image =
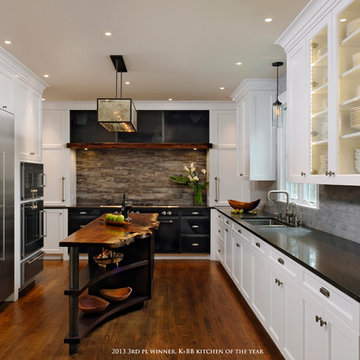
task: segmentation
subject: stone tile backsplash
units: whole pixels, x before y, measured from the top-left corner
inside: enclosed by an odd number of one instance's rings
[[[77,205],[81,206],[92,205],[97,206],[103,204],[120,204],[124,192],[133,204],[154,205],[169,205],[192,206],[194,202],[193,190],[170,181],[169,177],[173,175],[185,175],[184,166],[194,162],[198,171],[203,168],[207,169],[207,155],[206,150],[197,151],[189,150],[143,149],[118,149],[116,150],[99,150],[93,151],[77,150]],[[206,196],[204,192],[203,199],[206,205]]]
[[[317,229],[326,232],[360,243],[360,229],[359,225],[360,219],[360,187],[350,186],[319,185],[319,209],[315,209],[304,207],[297,207],[298,215],[305,226]],[[284,210],[285,204],[278,202],[272,202],[272,205],[268,205],[265,209],[271,212],[279,212]]]

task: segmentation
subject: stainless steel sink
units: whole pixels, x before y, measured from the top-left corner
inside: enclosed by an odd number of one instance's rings
[[[245,222],[247,222],[252,225],[257,227],[276,228],[284,228],[289,227],[289,225],[278,220],[273,218],[255,218],[251,219],[244,219]]]

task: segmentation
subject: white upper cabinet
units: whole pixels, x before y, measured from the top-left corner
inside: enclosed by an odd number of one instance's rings
[[[360,0],[315,0],[310,3],[277,41],[279,45],[283,46],[287,54],[288,132],[288,180],[292,182],[303,182],[325,184],[360,185],[360,20]]]
[[[267,79],[245,79],[239,86],[232,95],[237,104],[237,122],[236,126],[237,144],[237,176],[244,180],[255,180],[259,181],[276,179],[276,160],[275,156],[276,144],[276,133],[272,126],[272,104],[275,100],[276,92],[276,81]]]
[[[13,108],[13,78],[11,74],[4,69],[0,69],[0,108],[9,112],[13,113],[14,109]]]
[[[16,123],[16,134],[17,152],[20,159],[24,160],[41,161],[41,133],[42,125],[41,120],[42,100],[42,96],[43,95],[21,80],[16,80],[14,86],[14,108]]]

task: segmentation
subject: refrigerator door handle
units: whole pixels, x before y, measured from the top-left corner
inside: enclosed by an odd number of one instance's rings
[[[5,180],[5,152],[1,152],[0,154],[1,184],[2,188],[0,193],[2,194],[1,201],[1,225],[2,247],[2,253],[0,259],[0,261],[5,261],[5,256],[6,252],[5,249],[6,245],[5,238],[6,240],[5,231],[6,222],[5,219],[5,212],[6,208],[5,203],[5,194],[6,196],[5,185],[6,181]]]

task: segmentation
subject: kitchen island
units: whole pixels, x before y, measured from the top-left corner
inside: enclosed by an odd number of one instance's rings
[[[84,227],[69,236],[60,242],[60,246],[69,248],[70,258],[70,271],[69,288],[65,290],[65,295],[69,295],[69,332],[64,341],[70,345],[69,354],[76,354],[81,338],[97,325],[110,317],[126,309],[142,306],[145,300],[151,299],[154,258],[154,231],[159,228],[158,214],[149,213],[145,214],[132,214],[129,226],[112,226],[105,223],[104,215],[100,216]],[[131,296],[124,301],[111,303],[105,311],[95,315],[79,314],[79,296],[87,289],[89,294],[99,296],[101,289],[110,289],[129,286],[133,289]],[[95,259],[107,249],[125,255],[119,265],[112,264],[104,269],[99,266]],[[79,246],[88,246],[88,265],[79,272]]]

